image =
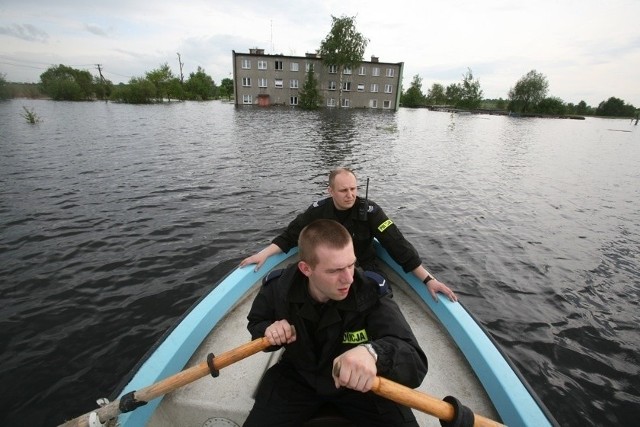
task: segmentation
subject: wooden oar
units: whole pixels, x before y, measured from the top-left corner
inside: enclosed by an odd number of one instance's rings
[[[180,372],[151,385],[134,392],[133,397],[137,402],[148,402],[158,397],[162,396],[211,373],[207,360],[197,365]],[[266,349],[271,345],[266,337],[262,337],[240,346],[213,358],[212,363],[215,370],[219,370],[245,358]],[[120,409],[120,399],[92,411],[98,414],[99,420],[103,423],[116,417],[122,412]],[[60,425],[59,427],[89,427],[89,418],[92,413],[88,413]]]
[[[410,388],[379,376],[375,378],[371,391],[379,395],[395,402],[412,408],[434,416],[441,420],[448,422],[453,421],[455,414],[455,410],[452,404],[436,398],[424,393]],[[476,414],[474,414],[474,427],[504,427],[504,425],[492,420]]]

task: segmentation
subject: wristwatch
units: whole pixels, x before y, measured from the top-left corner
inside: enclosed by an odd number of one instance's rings
[[[364,347],[365,347],[374,359],[374,360],[377,364],[378,357],[377,353],[373,347],[371,343],[370,343],[359,344]]]
[[[423,281],[423,282],[426,286],[429,281],[434,279],[434,277],[429,274],[428,274],[424,280]]]

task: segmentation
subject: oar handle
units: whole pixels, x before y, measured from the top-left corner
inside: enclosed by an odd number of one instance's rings
[[[410,388],[379,376],[375,378],[371,391],[376,394],[398,403],[434,416],[441,420],[449,422],[453,420],[455,416],[454,406],[449,403],[431,396],[427,394]],[[474,427],[504,427],[504,425],[490,419],[474,414]]]
[[[209,374],[212,371],[206,361],[201,363],[139,390],[134,392],[133,396],[136,401],[143,402],[148,402],[156,398],[164,395]],[[219,370],[254,354],[264,350],[271,346],[271,345],[266,337],[261,337],[215,357],[212,362],[214,370]],[[93,411],[97,413],[99,420],[103,423],[118,416],[121,412],[119,406],[121,400],[116,400]],[[60,425],[59,427],[89,427],[89,421],[90,413],[88,413]]]

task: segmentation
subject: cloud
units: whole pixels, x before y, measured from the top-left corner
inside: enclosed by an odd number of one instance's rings
[[[88,23],[90,24],[85,24],[85,29],[91,33],[95,35],[101,36],[104,37],[108,37],[110,31],[104,29],[98,25],[96,24]]]
[[[39,29],[35,26],[30,24],[12,24],[14,25],[0,27],[0,34],[9,36],[28,41],[32,41],[45,43],[48,40],[49,36],[45,31]]]

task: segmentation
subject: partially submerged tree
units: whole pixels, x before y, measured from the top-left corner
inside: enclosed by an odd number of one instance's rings
[[[317,81],[314,74],[313,66],[310,66],[307,75],[305,82],[302,88],[299,92],[299,106],[304,109],[309,110],[313,110],[318,108],[322,102],[322,98],[318,89]]]
[[[412,82],[410,86],[403,94],[401,98],[401,102],[404,107],[415,108],[415,107],[424,106],[426,98],[422,92],[422,78],[416,74],[413,78]]]
[[[457,103],[455,103],[456,107],[468,109],[475,109],[479,107],[482,101],[483,92],[481,89],[479,80],[473,78],[472,70],[468,67],[467,73],[463,75],[463,80],[460,85],[459,98]]]
[[[75,101],[88,100],[92,99],[94,92],[92,75],[87,70],[80,70],[60,64],[61,65],[51,67],[40,75],[41,85],[43,92],[54,100],[66,100]]]
[[[228,78],[224,78],[221,82],[219,91],[221,97],[227,97],[228,100],[231,100],[231,98],[234,93],[234,84],[232,79]]]
[[[535,70],[531,70],[517,82],[515,86],[509,90],[509,109],[512,111],[525,113],[533,110],[542,100],[546,98],[549,84],[545,76]]]
[[[355,24],[355,17],[351,17],[343,16],[339,18],[332,16],[332,27],[330,32],[321,43],[319,51],[324,65],[328,67],[335,67],[336,71],[339,75],[339,105],[342,106],[343,76],[344,69],[354,69],[362,62],[365,50],[369,40],[360,33],[356,31]]]

